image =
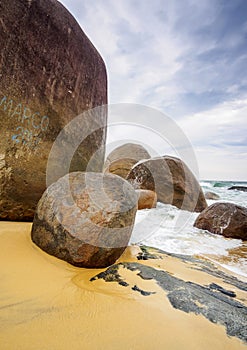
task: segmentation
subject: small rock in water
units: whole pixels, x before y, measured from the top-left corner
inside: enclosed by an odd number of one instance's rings
[[[153,191],[147,190],[143,190],[139,189],[141,190],[136,190],[136,192],[138,196],[138,208],[139,210],[144,209],[148,209],[155,208],[157,204],[157,194]]]
[[[247,240],[247,208],[243,207],[230,203],[214,203],[206,209],[201,213],[200,213],[195,222],[194,226],[200,229],[208,230],[210,232],[222,235],[226,237]]]
[[[217,194],[213,192],[209,192],[211,191],[205,193],[205,198],[209,200],[216,200],[220,199],[220,196]]]
[[[233,186],[227,189],[230,190],[236,190],[244,192],[247,192],[247,187],[243,186]]]
[[[33,242],[46,252],[79,267],[99,268],[108,266],[114,263],[121,255],[128,244],[131,234],[137,209],[137,196],[132,186],[126,181],[118,176],[107,174],[74,172],[63,177],[49,187],[45,192],[39,202],[35,216],[31,235]]]

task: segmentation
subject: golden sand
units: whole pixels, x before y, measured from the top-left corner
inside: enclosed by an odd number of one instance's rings
[[[142,280],[138,277],[138,288],[157,293],[146,297],[132,290],[131,286],[136,283],[137,273],[121,268],[119,272],[130,283],[130,287],[124,287],[117,284],[98,280],[90,283],[90,278],[103,270],[76,268],[43,252],[31,242],[30,235],[31,223],[10,223],[0,222],[0,261],[1,265],[0,278],[1,291],[0,300],[0,350],[7,350],[113,350],[141,350],[158,349],[179,350],[183,349],[198,350],[210,349],[223,350],[237,350],[246,349],[246,345],[236,338],[227,336],[223,326],[213,324],[203,317],[190,314],[174,309],[168,300],[164,291],[152,280]],[[194,269],[189,263],[185,263],[176,258],[164,256],[163,260],[147,260],[145,264],[166,270],[180,278],[206,284],[213,282],[218,283],[217,279]],[[120,260],[125,261],[136,261],[135,255],[138,251],[138,247],[128,248]],[[246,299],[246,295],[240,296]]]
[[[243,301],[247,303],[247,293],[233,286],[228,284],[223,280],[198,269],[198,266],[196,266],[191,262],[183,262],[179,259],[165,254],[158,254],[164,259],[160,260],[153,259],[155,260],[142,261],[142,264],[154,267],[154,268],[164,270],[177,277],[186,281],[190,281],[199,284],[204,285],[208,285],[212,283],[218,284],[224,288],[235,292],[238,300]],[[246,278],[233,273],[230,273],[234,276],[246,282]],[[222,268],[220,269],[224,272],[229,273],[226,269]],[[126,255],[126,261],[132,261],[127,259],[129,258]],[[200,260],[204,258],[200,256]],[[137,247],[133,247],[136,249]]]

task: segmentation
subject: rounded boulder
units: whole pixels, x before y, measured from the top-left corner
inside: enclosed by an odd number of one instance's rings
[[[51,255],[55,256],[70,263],[74,266],[92,268],[100,268],[108,266],[114,263],[121,255],[128,244],[131,235],[137,209],[137,196],[132,186],[125,180],[117,176],[110,174],[91,173],[73,172],[61,178],[47,189],[40,200],[38,204],[34,219],[31,235],[33,242],[43,250]]]
[[[157,204],[157,194],[153,191],[148,190],[144,190],[140,189],[141,190],[136,190],[136,192],[138,196],[138,210],[155,208]]]
[[[138,144],[131,143],[127,143],[114,149],[108,156],[105,162],[104,168],[105,172],[109,172],[119,176],[123,178],[126,178],[128,174],[134,165],[141,160],[150,158],[150,155],[146,149],[142,146]]]
[[[216,234],[222,235],[226,237],[247,240],[247,208],[230,203],[214,203],[206,209],[201,213],[200,213],[195,222],[194,226],[200,229],[204,229]]]
[[[207,205],[203,192],[197,180],[193,174],[183,161],[177,158],[169,156],[164,156],[142,161],[132,168],[126,179],[137,189],[145,189],[153,191],[157,193],[157,200],[166,204],[171,204],[180,209],[199,212],[205,209]]]
[[[213,192],[208,191],[208,192],[205,193],[205,198],[209,200],[216,200],[220,199],[220,196],[217,194]]]

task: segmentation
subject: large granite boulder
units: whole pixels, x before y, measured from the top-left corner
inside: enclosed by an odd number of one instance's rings
[[[203,192],[197,180],[193,174],[183,161],[177,158],[169,156],[164,156],[143,161],[134,166],[128,175],[127,180],[137,189],[147,189],[156,192],[158,201],[168,204],[172,204],[180,209],[199,212],[205,209],[207,205]]]
[[[108,156],[105,162],[104,168],[105,172],[109,172],[119,176],[123,178],[126,178],[129,172],[135,164],[141,160],[150,158],[150,155],[146,149],[142,146],[138,144],[131,143],[127,143],[114,149]]]
[[[48,187],[38,204],[34,220],[31,234],[33,242],[46,252],[79,267],[99,268],[111,265],[118,259],[125,249],[128,244],[131,234],[137,208],[137,196],[132,186],[125,180],[117,176],[110,174],[89,173],[75,172],[66,175]]]
[[[201,213],[200,213],[195,222],[194,226],[200,229],[204,229],[217,234],[232,238],[247,240],[247,208],[230,203],[225,203],[215,203],[210,206]]]
[[[33,1],[21,0],[1,0],[0,5],[1,16],[0,23],[0,128],[1,133],[0,148],[0,218],[14,220],[32,220],[36,205],[46,187],[46,172],[47,160],[53,143],[64,126],[79,114],[94,107],[103,105],[107,103],[107,82],[105,64],[96,50],[69,12],[57,0],[37,0]],[[84,172],[92,155],[102,146],[102,152],[98,152],[98,158],[94,162],[94,171],[102,171],[104,153],[106,112],[98,113],[99,128],[90,135],[81,143],[73,157],[70,171],[80,170]],[[80,126],[83,130],[88,129],[90,134],[90,118],[86,118]],[[64,157],[66,147],[70,141],[66,139],[63,147],[57,158]]]
[[[205,193],[205,198],[209,200],[216,200],[220,199],[220,196],[217,194],[213,192],[209,191]]]

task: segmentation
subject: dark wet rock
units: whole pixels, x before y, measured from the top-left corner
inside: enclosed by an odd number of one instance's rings
[[[212,276],[222,279],[223,282],[233,286],[244,291],[247,291],[247,284],[236,277],[228,274],[222,271],[217,269],[214,264],[207,260],[197,258],[193,256],[189,255],[166,252],[160,249],[152,247],[146,246],[140,246],[142,253],[139,253],[139,255],[143,254],[147,256],[146,260],[151,259],[161,259],[165,256],[172,257],[176,258],[184,262],[191,264],[191,268],[197,270],[202,271]]]
[[[176,157],[164,156],[143,161],[134,166],[128,175],[127,180],[137,189],[145,189],[157,192],[158,201],[168,204],[172,204],[180,209],[199,212],[205,209],[207,205],[203,192],[197,180],[185,163]]]
[[[227,290],[224,288],[220,286],[215,283],[211,283],[209,286],[210,289],[219,291],[220,292],[228,296],[232,297],[236,297],[236,293],[233,291]]]
[[[142,253],[139,253],[137,257],[138,260],[148,260],[149,259],[147,255]]]
[[[137,197],[133,188],[128,182],[117,176],[110,174],[87,173],[75,172],[63,177],[49,187],[43,195],[38,204],[31,233],[32,239],[39,247],[48,253],[66,261],[76,266],[93,268],[109,266],[115,262],[123,252],[128,244],[131,234],[137,208]]]
[[[0,218],[11,220],[32,220],[36,205],[46,187],[46,172],[47,160],[54,141],[66,124],[79,114],[94,107],[103,105],[107,103],[107,81],[105,65],[101,57],[75,20],[65,8],[56,0],[29,1],[25,0],[0,0],[0,7],[1,18],[0,25],[0,129],[1,133],[0,150]],[[106,112],[98,114],[97,118],[99,129],[95,131],[83,141],[74,156],[71,165],[71,171],[85,170],[91,157],[102,146],[102,150],[94,160],[94,171],[102,172],[104,153]],[[92,130],[91,121],[84,119],[80,126],[81,130]],[[66,141],[58,156],[63,162],[65,150],[68,145]]]
[[[241,290],[247,292],[247,285],[245,282],[241,281],[237,278],[234,276],[229,275],[225,273],[222,271],[215,269],[212,264],[208,263],[206,266],[206,264],[202,264],[200,268],[194,267],[194,269],[202,271],[211,275],[218,278],[222,279],[222,281],[236,287]]]
[[[209,200],[216,200],[220,199],[220,196],[213,192],[209,192],[211,191],[205,193],[205,198]]]
[[[151,209],[156,207],[157,203],[157,195],[155,192],[148,190],[138,189],[140,190],[136,190],[136,192],[138,196],[138,210],[147,209]]]
[[[130,284],[123,280],[119,273],[119,269],[121,266],[125,266],[121,263],[112,266],[105,271],[100,273],[89,280],[92,282],[99,279],[103,279],[106,282],[116,282],[120,285],[126,287]],[[155,292],[145,291],[142,289],[141,289],[136,285],[135,284],[132,288],[133,291],[137,291],[138,292],[142,295],[144,296],[148,296],[152,294],[155,294]]]
[[[92,282],[98,279],[102,279],[106,282],[117,282],[119,285],[127,287],[129,284],[121,278],[121,277],[118,271],[121,264],[117,264],[119,265],[114,265],[112,266],[108,269],[91,278],[90,281]]]
[[[149,247],[144,246],[140,246],[141,251],[142,252],[138,253],[137,258],[139,260],[144,260],[155,259],[159,259],[162,257],[160,256],[159,256],[150,252],[149,249],[150,251]]]
[[[101,278],[107,277],[107,271],[109,271],[110,275],[119,270],[120,266],[128,269],[131,271],[138,271],[138,275],[143,279],[148,280],[152,279],[167,293],[167,297],[173,307],[187,313],[193,312],[198,315],[202,315],[213,323],[218,323],[225,326],[227,334],[231,336],[235,336],[247,342],[247,330],[246,326],[247,312],[247,307],[238,301],[233,299],[226,294],[220,293],[216,290],[189,281],[185,281],[172,275],[165,271],[156,269],[152,267],[143,265],[139,263],[122,263],[110,267],[105,272],[104,276],[101,273]],[[132,289],[138,290],[134,285]]]
[[[127,143],[113,150],[108,156],[106,160],[104,168],[106,172],[109,172],[122,177],[126,178],[129,172],[136,163],[143,159],[149,159],[150,155],[146,149],[142,146],[138,144],[131,143]]]
[[[214,203],[206,209],[201,213],[200,213],[195,222],[194,226],[200,229],[204,229],[217,234],[232,238],[247,240],[247,208],[243,207],[230,203]]]
[[[152,294],[155,294],[155,292],[153,292],[145,291],[141,289],[136,285],[135,284],[133,288],[132,286],[132,290],[137,291],[142,295],[144,296],[148,296]]]
[[[118,281],[119,285],[126,287],[130,285],[126,282],[124,281],[119,281],[119,283]]]
[[[236,190],[240,191],[247,192],[247,187],[243,186],[233,186],[227,189],[230,190]]]

